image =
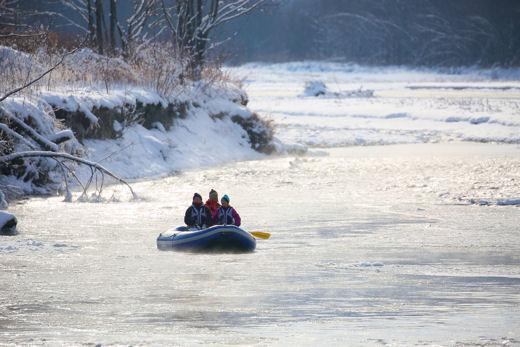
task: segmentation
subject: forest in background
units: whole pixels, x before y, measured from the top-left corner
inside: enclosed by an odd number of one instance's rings
[[[204,45],[214,39],[210,46],[204,48],[208,55],[235,64],[255,61],[272,62],[307,60],[331,60],[373,65],[446,66],[467,66],[471,65],[512,67],[520,65],[520,2],[515,0],[324,0],[266,0],[254,2],[259,6],[255,11],[248,11],[247,16],[239,16],[200,35],[193,33],[187,34],[200,39],[192,45]],[[185,1],[167,0],[163,1],[99,0],[0,0],[0,6],[11,3],[11,7],[16,9],[8,20],[22,22],[29,20],[32,27],[38,26],[58,35],[63,43],[73,35],[97,29],[96,25],[88,25],[84,8],[88,5],[93,7],[92,20],[96,22],[95,11],[98,6],[104,7],[105,44],[113,40],[123,52],[131,35],[141,38],[143,34],[167,42],[172,34],[161,7],[163,3],[170,9],[189,3],[209,9],[213,2],[209,0]],[[0,40],[4,26],[6,13],[0,13]],[[145,22],[134,16],[140,11],[147,14]],[[119,23],[112,22],[111,11],[116,11]],[[219,1],[223,5],[241,3],[241,1]],[[150,4],[154,4],[156,10],[145,9]],[[92,31],[91,36],[99,35]],[[243,2],[247,5],[253,2]]]
[[[263,9],[231,23],[219,32],[220,40],[231,38],[223,47],[235,64],[256,61],[333,60],[375,65],[446,66],[466,66],[470,65],[511,67],[520,65],[520,1],[514,0],[323,0],[287,0],[266,4]]]

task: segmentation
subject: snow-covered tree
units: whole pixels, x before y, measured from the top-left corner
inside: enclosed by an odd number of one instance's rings
[[[266,0],[187,0],[173,1],[161,0],[161,7],[163,14],[163,20],[159,23],[168,29],[175,44],[179,51],[189,58],[191,71],[195,79],[200,78],[200,74],[204,63],[206,53],[210,47],[210,34],[217,27],[225,23],[247,14],[260,6]]]
[[[96,49],[99,54],[115,54],[120,46],[123,56],[129,57],[134,53],[138,44],[146,40],[146,36],[151,33],[146,28],[153,16],[157,14],[157,0],[130,0],[123,4],[131,8],[129,16],[123,19],[119,17],[118,12],[119,5],[117,0],[107,0],[107,2],[100,0],[61,0],[64,5],[71,9],[80,17],[81,21],[77,24],[82,30],[88,34],[90,46]],[[108,19],[109,24],[106,23]]]

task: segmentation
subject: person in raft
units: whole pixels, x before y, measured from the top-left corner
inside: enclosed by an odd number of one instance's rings
[[[218,201],[218,194],[213,188],[209,193],[209,199],[206,201],[205,206],[209,208],[211,212],[212,218],[214,221],[217,217],[217,214],[218,208],[222,207],[221,206]]]
[[[203,205],[201,194],[195,193],[193,197],[193,201],[192,204],[186,211],[184,219],[185,223],[188,227],[206,228],[212,226],[213,222],[211,211],[207,207]]]
[[[223,225],[233,225],[237,226],[237,227],[241,225],[241,219],[239,215],[235,209],[229,205],[230,199],[228,195],[224,195],[221,200],[222,206],[217,209],[217,215],[216,224]]]

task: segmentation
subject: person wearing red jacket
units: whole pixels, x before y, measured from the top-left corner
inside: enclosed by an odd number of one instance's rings
[[[218,208],[217,213],[216,224],[223,225],[230,225],[241,226],[241,219],[239,215],[235,209],[229,205],[230,199],[228,195],[224,195],[221,200],[222,206]]]
[[[211,212],[212,219],[214,220],[217,218],[217,214],[218,208],[222,207],[221,206],[218,201],[218,194],[213,188],[209,193],[209,198],[206,202],[205,205]]]

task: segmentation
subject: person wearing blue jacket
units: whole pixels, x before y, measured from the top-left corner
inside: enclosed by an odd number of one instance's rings
[[[191,228],[196,227],[202,229],[209,227],[213,225],[212,215],[210,210],[205,206],[203,204],[202,198],[199,193],[195,193],[193,197],[192,205],[186,210],[185,214],[184,221],[187,226]]]

